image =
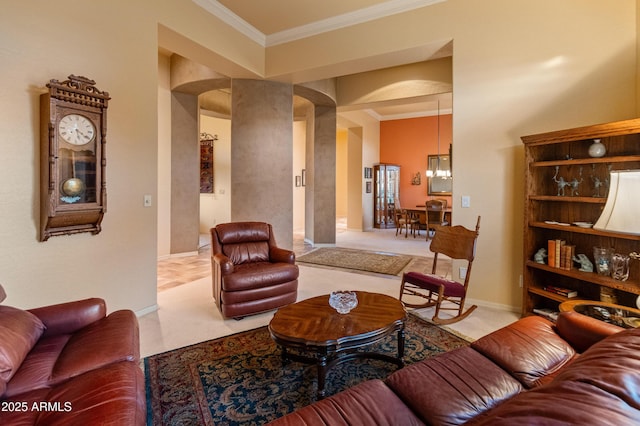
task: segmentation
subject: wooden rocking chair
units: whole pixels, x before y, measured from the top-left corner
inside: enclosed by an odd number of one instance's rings
[[[466,318],[478,306],[474,305],[464,311],[464,305],[470,277],[472,265],[475,255],[476,242],[479,234],[480,216],[478,216],[475,232],[459,225],[455,226],[441,226],[435,225],[435,234],[430,245],[430,250],[435,253],[431,275],[417,272],[407,272],[403,274],[400,292],[400,300],[404,302],[406,306],[413,308],[419,308],[435,306],[435,313],[431,321],[437,324],[450,324]],[[447,279],[436,274],[439,253],[454,259],[467,260],[467,271],[463,283]],[[418,296],[427,300],[424,304],[414,304],[403,301],[403,296]],[[440,310],[450,310],[457,311],[457,315],[451,318],[439,318]],[[455,307],[441,307],[442,302],[448,302],[455,305]]]

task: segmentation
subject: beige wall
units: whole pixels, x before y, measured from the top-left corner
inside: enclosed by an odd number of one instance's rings
[[[158,195],[158,149],[159,105],[158,43],[235,79],[275,76],[281,79],[317,79],[424,60],[432,48],[453,39],[454,124],[454,221],[471,227],[477,214],[483,216],[471,297],[502,306],[520,305],[518,282],[522,261],[522,148],[519,137],[525,134],[636,116],[637,1],[561,0],[538,2],[487,0],[480,2],[453,0],[265,50],[190,2],[174,0],[89,2],[81,8],[72,0],[18,2],[3,0],[0,27],[0,140],[3,148],[0,158],[0,280],[7,290],[9,304],[28,307],[88,296],[106,297],[110,309],[126,307],[140,311],[155,305],[158,206],[142,207],[143,194]],[[38,243],[38,97],[49,78],[63,79],[73,73],[96,79],[97,87],[110,92],[107,156],[108,204],[102,234],[56,237],[45,243]],[[460,209],[459,196],[471,195],[471,209]],[[376,156],[365,141],[363,166]],[[364,126],[363,141],[374,140]]]

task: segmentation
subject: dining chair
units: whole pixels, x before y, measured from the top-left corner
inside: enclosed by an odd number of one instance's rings
[[[402,229],[405,228],[405,233],[406,231],[407,226],[406,215],[400,209],[396,209],[394,214],[395,214],[396,233],[396,237],[399,233],[401,236],[402,232]]]
[[[431,274],[425,274],[418,272],[404,272],[402,279],[399,298],[407,307],[420,308],[435,306],[435,312],[431,320],[437,324],[450,324],[466,318],[477,306],[473,305],[465,311],[464,306],[470,279],[472,266],[475,255],[477,238],[479,234],[480,215],[474,231],[459,225],[453,227],[449,226],[434,225],[435,233],[429,249],[435,254]],[[465,279],[462,283],[441,276],[436,273],[438,262],[442,255],[459,260],[467,260]],[[455,315],[449,318],[440,317],[441,310],[457,311]],[[427,299],[423,304],[412,301],[417,298]],[[441,305],[446,302],[445,307]]]
[[[445,220],[445,212],[446,204],[441,200],[434,199],[426,201],[425,205],[426,213],[426,240],[429,240],[431,233],[434,229],[434,225],[444,226],[449,224]]]

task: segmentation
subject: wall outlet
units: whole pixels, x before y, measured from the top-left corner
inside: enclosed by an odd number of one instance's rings
[[[459,278],[464,280],[467,274],[467,267],[459,267]]]

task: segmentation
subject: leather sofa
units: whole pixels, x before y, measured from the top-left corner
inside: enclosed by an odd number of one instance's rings
[[[572,312],[561,313],[556,325],[543,318],[535,316],[527,317],[484,337],[465,347],[413,364],[393,373],[385,380],[370,380],[273,421],[272,425],[439,425],[521,425],[525,424],[548,425],[623,425],[640,424],[640,329],[627,330]]]
[[[138,322],[132,311],[120,310],[107,315],[105,302],[100,298],[82,300],[26,310],[0,305],[0,425],[144,425],[146,421],[146,405],[143,373],[139,365],[139,339]],[[7,297],[0,285],[0,303]]]
[[[297,297],[298,280],[299,272],[294,252],[277,247],[271,224],[262,222],[236,222],[217,225],[211,229],[211,254],[213,289],[213,296],[218,307],[224,318],[240,319],[245,316],[272,310],[295,302]]]

